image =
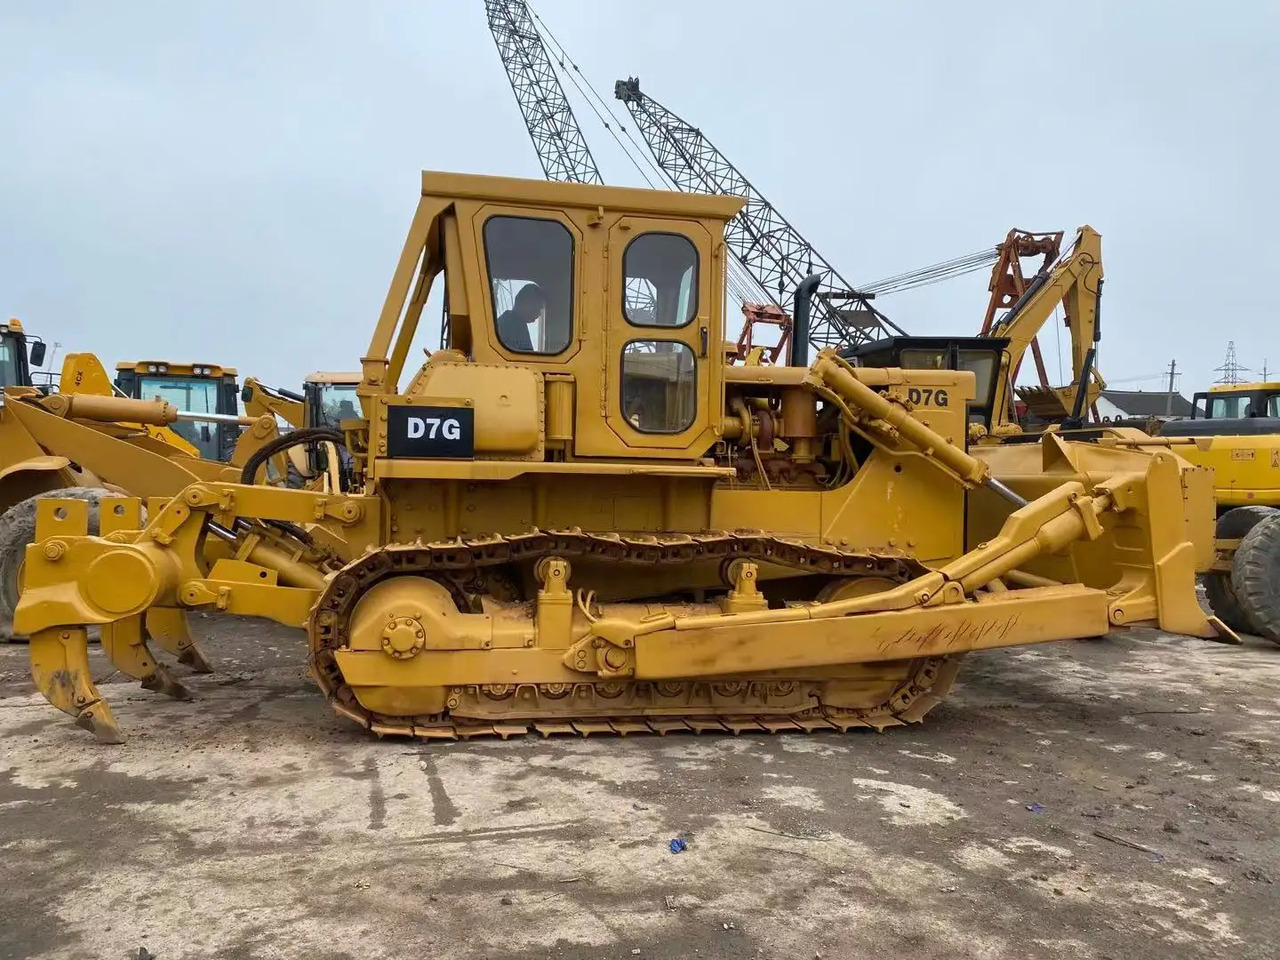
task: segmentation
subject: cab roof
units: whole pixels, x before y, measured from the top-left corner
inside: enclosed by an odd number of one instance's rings
[[[422,171],[422,195],[429,196],[508,203],[522,201],[556,207],[597,208],[632,211],[666,217],[708,217],[727,220],[736,215],[746,203],[744,198],[636,188],[432,171]]]
[[[343,372],[318,371],[308,374],[304,381],[308,383],[333,384],[343,384],[358,385],[362,379],[362,372]]]
[[[1280,382],[1272,381],[1243,383],[1231,384],[1219,384],[1211,386],[1208,392],[1212,394],[1238,394],[1258,392],[1280,392]]]
[[[228,376],[237,376],[236,368],[210,363],[191,363],[168,360],[138,360],[117,362],[115,369],[119,371],[134,371],[138,373],[159,372],[148,369],[153,366],[166,368],[165,372],[177,375],[195,375],[215,377]],[[199,374],[193,373],[196,367],[206,372]]]

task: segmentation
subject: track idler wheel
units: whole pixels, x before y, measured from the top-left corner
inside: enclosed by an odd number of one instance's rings
[[[827,682],[820,694],[824,711],[835,711],[835,717],[879,730],[904,724],[921,722],[926,714],[945,699],[959,670],[961,654],[946,657],[924,658],[901,662],[894,666],[875,664],[865,666],[865,677]],[[897,581],[881,576],[863,576],[833,580],[826,584],[814,598],[823,603],[866,597],[892,589],[900,585]]]

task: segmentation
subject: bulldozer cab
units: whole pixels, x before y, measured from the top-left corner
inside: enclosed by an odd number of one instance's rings
[[[714,444],[724,411],[723,315],[724,225],[743,205],[740,199],[429,172],[423,175],[421,201],[364,367],[360,392],[366,418],[378,424],[376,403],[388,403],[387,436],[373,441],[391,459],[454,457],[484,459],[661,458],[695,460]],[[400,399],[393,399],[427,291],[440,279],[445,284],[445,350],[431,357]],[[469,401],[430,402],[431,398],[468,397]]]
[[[840,356],[862,367],[885,367],[922,370],[952,370],[973,372],[975,380],[975,396],[967,405],[967,422],[980,424],[990,429],[993,423],[996,386],[1009,340],[996,337],[933,337],[895,336],[844,349]],[[930,398],[922,395],[910,402],[916,405],[930,403]]]
[[[33,385],[31,368],[40,366],[44,363],[46,348],[44,342],[38,338],[26,334],[20,321],[11,318],[8,322],[0,322],[0,387],[29,387]]]
[[[117,363],[115,385],[123,395],[136,399],[163,399],[181,411],[236,416],[239,412],[239,393],[236,369],[213,364],[189,364],[141,360]],[[241,429],[236,424],[180,421],[170,426],[197,449],[201,458],[213,461],[230,461]]]

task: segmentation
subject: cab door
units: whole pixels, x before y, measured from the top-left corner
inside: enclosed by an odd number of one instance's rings
[[[643,451],[647,456],[700,457],[714,441],[713,425],[720,417],[719,371],[711,362],[721,338],[715,320],[719,307],[714,280],[720,273],[711,234],[700,222],[624,216],[611,226],[608,244],[605,362],[607,372],[603,407],[606,424],[623,451]]]

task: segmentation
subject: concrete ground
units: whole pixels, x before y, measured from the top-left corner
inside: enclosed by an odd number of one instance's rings
[[[918,727],[877,733],[595,738],[425,744],[377,740],[332,714],[304,673],[302,635],[256,621],[200,619],[219,672],[190,680],[198,699],[175,703],[117,681],[95,651],[102,686],[130,740],[121,747],[101,747],[31,692],[23,647],[0,648],[0,958],[126,958],[271,958],[779,958],[898,956],[911,958],[1268,958],[1280,955],[1280,770],[1276,760],[1280,649],[1256,639],[1236,648],[1139,631],[1123,637],[998,651],[969,658],[952,698]]]

